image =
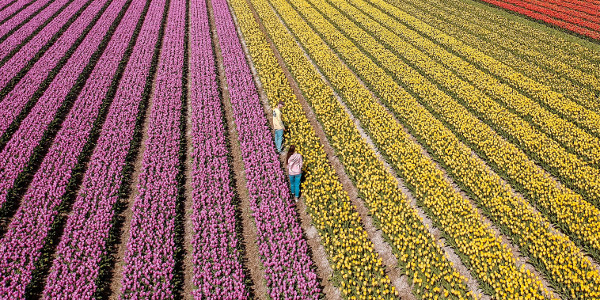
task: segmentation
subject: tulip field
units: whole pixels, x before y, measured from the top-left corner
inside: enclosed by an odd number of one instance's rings
[[[600,0],[0,0],[0,299],[588,299],[600,299]],[[303,158],[301,197],[296,203],[290,192],[284,153],[276,153],[271,110],[281,102],[285,127],[284,148],[294,145]]]

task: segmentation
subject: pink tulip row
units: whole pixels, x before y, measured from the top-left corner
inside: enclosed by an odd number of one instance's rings
[[[80,45],[48,87],[6,145],[0,155],[0,170],[3,170],[0,179],[0,208],[4,205],[7,199],[9,189],[13,187],[18,176],[25,168],[30,158],[41,141],[45,132],[52,121],[87,62],[100,43],[101,39],[92,33],[87,35],[85,42]],[[90,26],[108,0],[95,0],[59,39],[29,71],[0,104],[0,134],[3,134],[10,124],[29,100],[42,82],[88,26]],[[109,21],[108,24],[96,23],[96,31],[100,28],[106,32],[119,10],[114,9],[101,18]],[[103,32],[100,37],[104,36]]]
[[[0,243],[0,298],[20,298],[24,296],[25,288],[30,281],[46,239],[57,214],[57,208],[61,203],[74,167],[92,128],[93,122],[97,117],[105,95],[96,83],[108,82],[104,85],[104,93],[110,84],[111,78],[105,78],[103,73],[95,73],[98,78],[88,82],[83,92],[75,101],[73,108],[69,113],[22,200],[21,204]],[[35,140],[28,144],[27,139],[38,132],[44,132],[43,124],[38,124],[33,121],[42,119],[41,115],[48,114],[63,101],[102,39],[123,8],[127,0],[114,0],[93,28],[88,36],[62,70],[59,77],[54,80],[30,116],[36,120],[27,119],[2,154],[16,155],[19,150],[26,150],[40,141]]]
[[[15,0],[0,0],[0,11],[4,9],[10,5],[11,4],[15,2]]]
[[[40,8],[47,4],[50,0],[35,1],[31,4],[32,0],[18,0],[18,1],[0,12],[0,22],[4,22],[0,27],[0,37],[2,37],[8,32],[14,29],[18,25],[20,24],[34,13]],[[10,16],[14,14],[14,16]]]
[[[252,74],[248,65],[229,9],[226,0],[212,0],[219,43],[223,56],[223,60],[233,111],[244,163],[250,204],[257,229],[257,241],[262,263],[265,269],[265,279],[271,297],[276,299],[289,298],[313,299],[319,297],[320,290],[312,261],[308,253],[308,245],[302,234],[302,230],[297,220],[297,214],[290,202],[290,193],[274,147],[274,142],[255,87],[252,78]]]
[[[16,0],[10,1],[12,0],[3,0],[1,1],[0,2],[0,11],[4,10],[6,8]]]
[[[122,187],[123,174],[134,133],[139,109],[143,100],[146,81],[153,76],[150,73],[151,65],[165,6],[165,0],[155,0],[150,3],[128,62],[126,66],[101,132],[91,157],[79,191],[56,253],[56,258],[50,272],[43,296],[48,299],[59,299],[74,295],[86,297],[97,292],[102,259],[108,255],[107,242],[113,226],[115,207],[119,199],[119,191]],[[133,31],[138,20],[139,10],[145,3],[141,1],[133,1],[132,7],[124,19],[123,31]],[[122,52],[120,41],[115,41],[114,51],[106,50],[115,55]],[[115,66],[113,61],[107,68]]]
[[[77,13],[88,0],[77,0],[70,3],[68,7],[63,10],[55,17],[34,37],[23,46],[16,55],[10,58],[0,69],[0,89],[4,88],[10,79],[28,63],[44,45],[50,41],[51,39],[71,17]],[[0,44],[0,60],[4,60],[9,53],[21,45],[37,28],[43,24],[70,1],[68,0],[55,0],[54,2],[17,30],[12,33],[9,37]]]
[[[175,264],[175,228],[176,206],[178,195],[178,174],[180,170],[180,123],[183,93],[184,44],[186,13],[186,0],[171,0],[163,40],[161,54],[159,59],[148,121],[147,136],[142,162],[142,167],[139,177],[138,192],[132,205],[132,217],[130,225],[130,234],[125,254],[121,293],[123,299],[163,299],[173,297],[173,279]]]
[[[215,60],[212,48],[206,0],[190,0],[190,25],[189,29],[190,65],[189,74],[192,145],[192,186],[193,206],[192,219],[194,231],[192,242],[193,250],[192,254],[194,267],[193,276],[194,291],[193,296],[197,299],[215,298],[222,299],[247,299],[249,295],[244,282],[245,278],[238,249],[239,243],[236,231],[236,223],[235,208],[233,203],[234,197],[230,175],[231,170],[227,160],[226,132],[223,123],[222,105],[218,90]]]
[[[35,93],[38,88],[69,49],[85,30],[106,1],[96,1],[83,12],[83,13],[44,54],[19,81],[0,103],[0,136],[3,135]],[[0,86],[3,88],[28,62],[36,54],[28,51],[33,50],[37,52],[36,47],[24,47],[4,65],[0,69]],[[0,207],[3,203],[3,199],[0,195]],[[88,0],[75,0],[82,3]],[[44,33],[39,33],[37,36]]]

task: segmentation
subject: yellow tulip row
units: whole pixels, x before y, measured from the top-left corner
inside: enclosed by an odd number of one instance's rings
[[[360,217],[352,205],[347,194],[343,189],[332,167],[328,162],[325,152],[292,90],[265,37],[259,29],[255,19],[245,0],[230,1],[254,64],[271,107],[275,107],[280,100],[286,103],[283,109],[283,119],[287,127],[286,139],[288,143],[296,145],[299,152],[303,154],[306,176],[302,188],[307,208],[313,223],[318,231],[334,272],[335,284],[340,287],[346,298],[366,296],[371,299],[393,298],[394,288],[384,270],[381,259],[374,250],[373,246],[361,224]],[[367,296],[362,290],[368,291]]]
[[[470,143],[498,169],[514,183],[548,216],[571,236],[576,241],[593,253],[595,258],[600,258],[600,210],[583,200],[581,196],[566,188],[560,186],[522,152],[496,135],[490,128],[481,123],[447,95],[436,96],[436,87],[382,45],[329,5],[322,5],[321,10],[327,10],[326,15],[336,20],[336,24],[347,33],[354,37],[354,41],[360,45],[393,74],[403,74],[398,77],[412,87],[417,95],[421,97],[423,102],[431,107],[437,107],[436,111]],[[359,22],[364,21],[361,25],[372,30],[372,34],[384,35],[387,30],[377,23],[369,21],[362,12],[349,5],[343,0],[330,0]],[[425,61],[429,58],[407,43],[401,42],[396,38],[395,48],[400,48],[411,57],[411,61],[420,62]],[[381,88],[377,86],[378,80],[373,80],[372,85],[382,95],[398,93],[385,87]],[[446,71],[438,65],[429,65],[421,69],[429,69],[434,75]],[[473,92],[462,94],[463,98],[473,97],[481,99],[485,97]],[[554,153],[561,160],[566,153]],[[590,186],[594,186],[599,180],[591,180]],[[498,109],[492,109],[489,113],[495,112],[499,116]],[[388,24],[394,24],[393,20],[384,20]],[[483,146],[491,141],[495,146]],[[549,148],[551,141],[542,145]],[[386,40],[392,40],[395,36],[388,36]],[[366,10],[369,6],[361,5],[360,7]],[[348,0],[356,3],[360,0]],[[423,137],[427,142],[431,139]],[[415,87],[419,83],[422,87]],[[575,166],[582,167],[581,163]],[[461,124],[474,124],[469,126]],[[504,130],[506,127],[498,126]],[[517,123],[513,120],[509,123]]]
[[[458,40],[429,25],[382,0],[374,0],[370,2],[375,4],[404,23],[418,31],[428,36],[438,43],[450,49],[456,53],[460,53],[465,59],[516,87],[540,103],[547,106],[555,112],[569,119],[587,130],[597,135],[600,134],[600,115],[584,107],[543,85],[515,71],[509,67],[494,59],[470,47]]]
[[[531,44],[540,44],[541,40],[528,42],[520,39],[515,40],[506,32],[511,30],[499,26],[489,27],[482,25],[479,15],[451,6],[446,7],[439,1],[399,0],[393,3],[399,8],[428,24],[441,30],[445,33],[453,36],[470,46],[498,60],[519,72],[561,93],[585,107],[600,113],[600,103],[595,101],[595,93],[600,91],[600,80],[591,82],[578,76],[582,71],[586,77],[593,77],[600,76],[600,70],[594,76],[591,70],[581,68],[587,66],[588,62],[580,62],[580,66],[567,62],[564,56],[558,56],[554,54],[540,51]],[[576,74],[572,74],[571,70],[576,70]]]
[[[585,161],[561,147],[558,143],[538,131],[526,121],[516,116],[489,98],[474,87],[458,79],[453,73],[434,61],[418,49],[390,34],[387,39],[395,39],[395,45],[387,47],[399,49],[398,52],[413,64],[415,68],[428,75],[453,95],[479,118],[483,119],[503,136],[514,142],[535,160],[539,160],[546,169],[561,180],[566,185],[580,193],[589,201],[596,206],[600,206],[600,170],[591,166]],[[594,162],[598,162],[600,151],[600,144],[595,137],[582,138],[581,132],[577,132],[558,122],[545,122],[546,127],[556,137],[569,135],[568,131],[577,141],[573,146],[580,149],[587,149],[588,156]],[[452,55],[443,56],[442,49],[426,50],[438,58],[448,61],[452,60]],[[464,73],[472,71],[474,75],[477,69],[467,64]],[[493,88],[499,87],[492,82],[484,80],[479,85],[489,84]],[[386,66],[398,68],[395,62],[391,65],[386,62]],[[390,60],[400,61],[400,58],[386,58]],[[379,45],[377,52],[386,47]],[[397,76],[405,75],[392,70]],[[417,71],[413,70],[414,76],[420,76]],[[411,39],[417,40],[413,31]]]
[[[363,27],[368,29],[390,49],[396,49],[418,68],[422,70],[441,85],[468,103],[474,102],[465,99],[478,99],[474,111],[482,105],[496,111],[503,111],[507,118],[500,120],[490,120],[490,122],[499,122],[503,121],[512,124],[519,122],[525,124],[528,130],[541,137],[539,143],[547,144],[549,142],[556,146],[560,145],[539,132],[521,119],[528,120],[541,131],[547,134],[570,150],[584,157],[594,164],[600,163],[600,141],[574,124],[548,111],[536,102],[526,97],[489,74],[477,68],[461,58],[453,54],[398,22],[380,10],[373,7],[363,0],[351,1],[359,10],[344,1],[336,1],[341,9],[353,16]],[[524,144],[522,135],[515,137]],[[372,18],[370,18],[361,13],[361,9]],[[492,99],[504,104],[508,109],[497,103]],[[497,126],[504,127],[504,123]],[[547,153],[540,153],[541,157]],[[387,25],[384,28],[380,23]],[[360,15],[352,13],[357,11]]]
[[[529,207],[525,201],[512,195],[509,188],[500,183],[499,177],[486,169],[482,161],[473,159],[468,148],[460,143],[452,133],[424,109],[405,91],[399,88],[389,75],[370,60],[313,8],[299,1],[295,1],[294,5],[298,10],[327,41],[336,41],[332,45],[355,71],[362,75],[363,80],[382,96],[383,100],[393,104],[394,109],[401,118],[405,118],[412,128],[418,132],[420,137],[449,168],[463,184],[473,192],[480,204],[500,227],[511,236],[516,243],[549,275],[563,294],[581,297],[600,296],[599,286],[600,276],[590,262],[568,238],[550,231],[548,222]],[[365,127],[374,133],[373,140],[380,145],[380,149],[389,157],[392,164],[406,176],[406,181],[417,188],[417,193],[426,197],[428,189],[436,189],[424,183],[420,186],[418,182],[426,173],[411,179],[411,174],[424,169],[423,160],[417,165],[405,156],[406,150],[394,148],[402,138],[395,133],[400,131],[389,115],[378,118],[382,125],[377,126],[378,116],[375,112],[377,108],[372,102],[368,93],[361,93],[357,90],[348,91],[346,98]],[[331,67],[335,59],[324,50],[313,50],[312,56],[325,73],[331,69],[329,77],[333,84],[342,92],[350,86],[359,85],[346,83],[352,75],[344,74],[344,69]],[[298,26],[296,33],[299,37],[306,34],[311,27],[294,25],[300,20],[292,15],[288,23],[290,27]],[[322,2],[313,5],[321,10],[333,13],[333,8],[327,4]],[[306,49],[310,51],[316,37],[306,37]],[[429,98],[435,99],[443,97],[441,92],[432,90]],[[450,205],[446,204],[439,209],[448,214],[460,214],[448,211]],[[455,220],[456,227],[464,228],[466,226]],[[351,24],[344,24],[343,28],[348,30]],[[460,124],[467,127],[473,123]],[[423,192],[418,191],[419,187],[423,188]],[[472,127],[471,131],[480,131]],[[416,78],[412,82],[419,82]]]
[[[467,18],[475,20],[480,24],[489,28],[493,31],[499,33],[504,36],[509,37],[516,41],[520,41],[539,51],[562,59],[569,64],[582,70],[600,76],[600,53],[571,40],[575,39],[570,35],[554,30],[541,30],[532,25],[532,21],[510,15],[510,19],[504,12],[498,13],[499,9],[471,1],[441,0],[437,2],[447,7],[454,8]],[[398,3],[397,0],[391,0],[390,3]],[[565,35],[570,39],[564,39]],[[548,27],[540,26],[546,29]],[[465,14],[468,10],[469,14]]]
[[[543,298],[543,293],[538,281],[518,269],[511,254],[490,229],[484,225],[480,215],[467,199],[461,196],[444,177],[443,173],[437,169],[433,161],[426,157],[417,143],[413,141],[383,108],[373,100],[369,92],[352,73],[348,68],[343,65],[314,31],[282,0],[277,0],[275,5],[282,17],[304,46],[306,50],[347,103],[352,112],[361,122],[381,151],[398,171],[415,194],[417,199],[424,207],[434,222],[444,233],[457,252],[470,267],[474,275],[479,278],[483,288],[489,293],[500,298],[512,297]],[[322,25],[326,23],[318,14],[310,13],[311,9],[305,1],[294,1],[294,6],[308,19]],[[353,51],[352,44],[342,38],[335,41],[342,43],[340,47]],[[320,1],[319,6],[327,5]],[[375,75],[380,78],[386,74]]]
[[[406,197],[397,186],[395,178],[385,170],[383,163],[378,160],[375,153],[361,136],[348,115],[344,111],[342,106],[337,102],[333,92],[321,79],[316,70],[304,56],[302,51],[287,32],[265,0],[254,0],[253,2],[267,30],[314,111],[346,171],[356,185],[375,222],[392,248],[401,268],[405,271],[414,286],[413,292],[420,298],[431,299],[438,295],[447,295],[448,299],[473,299],[472,294],[466,286],[465,280],[453,267],[424,225],[414,209],[410,205]]]
[[[428,101],[423,101],[427,106],[433,104],[446,110],[436,110],[441,115],[451,115],[445,120],[451,124],[457,124],[453,126],[462,135],[492,163],[505,174],[531,198],[543,212],[573,237],[578,242],[600,258],[600,232],[596,229],[600,227],[600,210],[582,199],[579,195],[557,184],[519,150],[496,135],[490,128],[479,122],[458,104],[449,97],[436,90],[434,86],[387,50],[381,46],[372,48],[377,42],[348,20],[331,8],[329,16],[337,14],[338,25],[347,32],[354,28],[355,41],[361,45],[391,71],[396,74],[405,74],[400,79],[411,85],[421,84],[424,88],[414,87],[417,94]],[[390,85],[378,86],[378,78],[371,81],[367,80],[379,94],[386,95],[399,93],[387,87]],[[385,29],[378,28],[378,24],[369,23],[363,25],[380,33]],[[359,18],[361,13],[357,11],[349,11],[352,16]],[[408,51],[411,46],[397,43],[398,46]],[[483,146],[491,140],[498,147],[488,146]],[[428,59],[416,53],[415,56],[422,60]],[[330,6],[324,5],[319,7],[324,10]],[[480,184],[473,183],[475,190]],[[431,141],[430,138],[422,137],[426,141]],[[409,121],[415,118],[406,116]],[[473,124],[468,126],[458,124]],[[483,172],[479,170],[475,173]]]

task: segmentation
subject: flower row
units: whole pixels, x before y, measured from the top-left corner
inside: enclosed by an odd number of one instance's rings
[[[600,12],[596,9],[598,7],[594,7],[595,4],[591,2],[582,1],[576,0],[549,0],[548,2],[560,7],[567,8],[584,12],[590,15],[600,16]]]
[[[23,79],[16,86],[0,103],[0,110],[3,114],[0,123],[0,136],[5,135],[10,138],[5,145],[0,154],[0,169],[3,169],[3,173],[0,177],[0,206],[5,212],[12,201],[12,188],[23,183],[18,178],[23,171],[28,171],[28,164],[33,154],[39,151],[35,148],[45,140],[44,135],[47,127],[54,127],[52,123],[56,115],[63,113],[65,104],[71,103],[73,99],[65,99],[80,74],[63,67],[68,63],[81,72],[85,66],[85,63],[75,65],[74,62],[87,62],[96,48],[88,49],[87,56],[79,60],[76,54],[72,60],[67,61],[80,45],[81,39],[86,36],[84,32],[90,30],[103,12],[102,7],[110,2],[102,0],[95,5],[89,6],[80,17],[78,22],[65,32],[54,46],[49,49],[44,54],[25,75]],[[31,110],[27,115],[21,116],[21,110],[29,103],[33,103]],[[62,97],[51,95],[56,91],[60,92]],[[49,86],[41,86],[45,80],[52,80],[46,82]],[[9,128],[14,123],[19,125],[15,128]],[[99,45],[100,39],[96,38],[95,44]],[[53,103],[44,100],[48,98],[53,99]],[[39,89],[45,93],[35,93]],[[15,131],[12,135],[7,129]],[[68,78],[61,78],[68,73]],[[56,68],[61,71],[52,72]],[[111,25],[107,24],[106,30]],[[19,116],[24,120],[19,120]]]
[[[381,261],[361,224],[361,219],[340,183],[334,170],[328,161],[324,150],[314,130],[311,126],[298,100],[295,96],[264,35],[259,29],[250,9],[245,0],[230,1],[237,18],[238,22],[271,107],[276,106],[279,101],[284,101],[283,118],[288,133],[286,137],[288,143],[296,145],[296,149],[303,155],[306,182],[302,185],[302,190],[309,215],[318,232],[334,273],[335,282],[346,298],[390,298],[394,293],[394,288],[385,272]],[[363,290],[370,290],[367,295],[363,294]]]
[[[411,30],[401,29],[393,30],[399,34],[408,36],[417,47],[435,57],[442,63],[483,91],[490,97],[502,102],[525,119],[531,119],[532,123],[568,148],[586,157],[593,163],[598,164],[598,149],[590,149],[589,143],[596,146],[597,142],[591,142],[594,138],[575,126],[563,120],[559,117],[569,120],[586,130],[597,136],[598,132],[596,123],[599,118],[596,113],[578,105],[572,101],[542,85],[518,73],[502,63],[459,41],[446,35],[439,30],[425,24],[419,20],[394,7],[389,13],[416,30],[421,34],[429,37],[434,41],[439,42],[454,53],[460,53],[460,58],[453,58],[453,62],[445,61],[453,55],[438,52],[442,48],[429,41],[424,41],[422,37],[415,38]],[[531,96],[532,100],[500,83],[495,85],[490,82],[497,80],[483,71],[473,72],[475,65],[493,74],[504,81]],[[384,9],[390,8],[390,4],[374,1]],[[544,109],[545,105],[549,106],[550,113]],[[472,66],[461,59],[463,59],[473,64]],[[577,115],[576,119],[572,115]]]
[[[13,2],[13,1],[5,3],[4,2],[0,4],[0,22],[4,22],[6,20],[10,19],[13,15],[26,8],[32,1],[30,0],[20,0]]]
[[[405,270],[414,286],[413,292],[421,297],[429,298],[439,294],[458,299],[471,297],[463,278],[458,274],[423,224],[421,219],[410,205],[406,197],[397,186],[397,181],[385,168],[382,162],[378,160],[374,152],[360,135],[350,117],[334,96],[334,91],[321,79],[312,63],[305,58],[301,49],[269,8],[269,4],[264,1],[255,1],[257,9],[271,36],[306,96],[330,141],[348,174],[354,182],[368,207],[376,225],[381,229],[386,240],[392,247],[401,268]],[[297,16],[285,2],[278,2],[273,4],[281,16],[292,26],[295,33],[307,34],[301,40],[319,41],[307,26],[302,26],[299,19],[287,20]],[[351,78],[348,74],[334,69],[338,79],[343,81]],[[318,53],[315,57],[322,57],[322,61],[333,61],[328,53]],[[357,100],[363,94],[353,94]]]
[[[574,237],[595,252],[597,257],[600,253],[600,233],[595,230],[600,224],[600,211],[577,194],[559,185],[539,167],[513,145],[498,137],[491,129],[471,115],[456,101],[447,95],[435,96],[430,91],[435,91],[436,87],[425,78],[393,55],[393,49],[403,49],[399,57],[410,57],[408,60],[431,77],[436,77],[445,71],[440,66],[428,61],[429,57],[390,33],[386,38],[390,44],[374,46],[379,42],[371,38],[363,38],[362,30],[356,29],[354,36],[358,36],[362,45],[392,74],[403,74],[395,78],[407,83],[409,89],[415,93],[424,105],[428,105],[454,127],[454,131],[464,137],[467,142],[471,144],[476,152],[480,153],[513,183],[521,189],[540,209]],[[485,95],[478,94],[478,90],[464,88],[466,92],[456,95],[465,102],[474,102],[470,107],[486,108]],[[371,34],[375,36],[386,34],[386,29],[379,24],[360,17],[362,13],[357,10],[352,10],[353,16],[362,22],[364,27],[376,29]],[[500,131],[517,132],[516,120],[508,118],[508,124],[499,124]],[[481,111],[480,115],[503,115],[500,108],[493,106]],[[351,22],[346,22],[344,28],[355,28]],[[381,17],[386,24],[394,24],[394,21]],[[546,141],[543,146],[550,147],[553,141]],[[566,153],[556,155],[563,160]],[[486,144],[493,142],[498,148]],[[452,61],[452,57],[446,57],[446,61]],[[389,91],[380,91],[385,96]],[[459,126],[454,124],[472,124]],[[339,7],[344,7],[340,0]],[[390,54],[385,56],[379,54]]]
[[[454,174],[454,178],[471,193],[491,219],[520,246],[525,253],[530,255],[534,261],[543,262],[536,265],[550,271],[551,277],[566,295],[594,295],[598,292],[595,283],[599,278],[590,263],[571,241],[561,235],[555,234],[548,229],[549,225],[523,201],[511,195],[510,190],[501,184],[499,177],[485,167],[483,161],[474,159],[469,148],[464,145],[440,122],[426,110],[408,93],[397,86],[393,78],[367,57],[347,46],[351,43],[346,37],[327,24],[328,20],[319,20],[319,15],[307,9],[305,13],[306,19],[315,20],[314,25],[346,61],[379,96],[392,107],[393,111],[413,129],[419,139],[428,146],[431,153],[441,159],[448,171]],[[393,74],[407,74],[402,80],[417,93],[421,93],[429,107],[437,107],[437,114],[445,113],[451,116],[468,116],[467,112],[460,110],[460,105],[453,103],[452,99],[407,68],[393,70]],[[376,47],[370,53],[386,66],[401,66],[402,62],[394,60],[385,60],[395,56],[381,46],[375,47],[378,43],[372,39],[367,41],[369,34],[354,34],[355,41],[360,39],[360,45],[366,48]],[[477,119],[472,118],[459,123],[451,123],[451,118],[447,120],[453,128],[459,128],[463,135],[477,135],[484,132],[485,127],[477,126]],[[321,3],[318,8],[340,23],[344,17],[335,11],[331,6]],[[406,159],[402,160],[397,151],[386,153],[400,170],[408,168]],[[502,144],[500,139],[479,144],[483,147],[496,146]],[[355,25],[345,22],[342,27],[348,31],[360,32]],[[510,166],[513,156],[506,156],[504,163]],[[370,132],[380,132],[385,129],[377,128]],[[355,115],[362,116],[368,114],[361,111]],[[493,131],[484,136],[494,137]],[[364,101],[356,107],[366,106]],[[395,125],[389,124],[381,127],[387,128]],[[367,124],[372,120],[365,120],[362,124]],[[504,285],[498,287],[502,290],[506,289]],[[414,168],[418,170],[424,168],[419,166]],[[412,173],[406,170],[407,177]],[[391,137],[387,140],[399,140]],[[596,230],[590,229],[592,235]],[[387,149],[384,144],[381,149]]]
[[[97,67],[88,80],[97,90],[96,92],[90,89],[88,93],[106,92],[106,84],[111,84],[109,94],[100,94],[101,97],[112,95],[113,99],[87,167],[60,242],[57,247],[54,261],[49,273],[43,294],[46,299],[64,298],[73,295],[90,298],[97,294],[103,271],[101,266],[106,265],[111,232],[114,228],[115,211],[123,185],[129,184],[125,179],[124,170],[134,134],[138,112],[144,108],[144,87],[150,75],[151,63],[158,37],[165,1],[133,2]],[[114,62],[126,51],[132,51],[128,61]],[[120,82],[116,82],[113,71],[124,69]],[[136,31],[135,39],[130,36]],[[129,49],[122,49],[126,44]],[[83,91],[81,96],[88,94]]]
[[[486,5],[474,5],[455,0],[443,0],[439,2],[447,8],[451,8],[455,11],[468,9],[474,13],[473,18],[469,15],[465,16],[474,22],[508,37],[516,41],[520,41],[527,44],[527,46],[549,55],[557,57],[573,66],[585,71],[585,72],[599,76],[600,72],[597,67],[600,62],[600,53],[572,38],[570,34],[562,33],[552,30],[547,30],[542,26],[533,25],[533,21],[520,18],[512,18],[510,13],[503,13],[493,8]],[[398,0],[394,0],[393,3],[398,3]]]
[[[600,116],[596,113],[580,106],[562,95],[551,90],[551,88],[543,85],[519,73],[498,61],[468,46],[456,39],[443,33],[438,29],[432,27],[394,7],[390,14],[402,21],[415,30],[428,37],[434,41],[456,53],[460,53],[464,59],[492,74],[542,105],[547,107],[553,112],[573,122],[583,128],[595,134],[600,134]],[[392,6],[381,1],[370,1],[387,10]]]
[[[503,0],[502,2],[533,12],[542,14],[552,19],[564,21],[585,29],[596,32],[600,31],[600,24],[598,24],[597,19],[592,16],[577,11],[567,10],[558,6],[538,1],[530,0]]]
[[[97,37],[104,37],[114,22],[120,22],[119,14],[126,6],[127,0],[114,0],[91,29],[89,37],[85,39],[65,65],[57,77],[50,85],[30,114],[24,121],[1,155],[8,158],[2,161],[9,163],[3,170],[19,170],[11,164],[19,161],[7,159],[11,157],[23,159],[19,166],[23,167],[38,144],[47,127],[65,101],[74,101],[73,107],[62,122],[62,126],[44,158],[27,191],[21,200],[21,204],[0,243],[0,263],[3,281],[0,296],[11,298],[22,298],[25,294],[25,288],[34,278],[33,271],[46,261],[40,261],[40,253],[48,240],[53,238],[49,234],[57,218],[59,208],[63,201],[74,169],[104,102],[104,93],[97,91],[96,81],[89,81],[80,95],[76,100],[67,99],[72,87],[76,86],[80,74],[89,62],[95,63],[94,53],[104,40]],[[105,91],[111,83],[111,77],[105,77],[100,74],[100,79],[105,81]],[[8,180],[13,174],[4,171],[2,177]],[[91,20],[95,12],[89,14]],[[104,5],[100,2],[98,8]],[[87,21],[81,24],[87,26]]]
[[[262,264],[265,269],[265,279],[269,292],[271,298],[292,298],[315,299],[319,297],[320,291],[314,264],[310,258],[308,245],[302,234],[302,230],[298,221],[298,215],[291,204],[289,189],[275,149],[270,130],[247,62],[226,0],[212,0],[218,43],[222,53],[224,70],[230,98],[233,116],[238,135],[241,154],[245,169],[246,184],[253,218],[257,228],[257,243]]]
[[[600,28],[600,19],[598,15],[599,14],[597,10],[595,11],[589,9],[585,7],[574,5],[568,1],[550,1],[544,2],[536,0],[526,0],[521,2],[523,4],[529,4],[534,7],[543,8],[547,9],[553,13],[565,14],[572,17],[586,21],[588,23],[586,27],[593,28],[597,30]]]
[[[236,219],[233,184],[230,175],[232,171],[228,162],[228,153],[222,106],[217,84],[217,74],[215,58],[213,53],[209,23],[207,4],[206,0],[191,0],[189,6],[189,52],[189,87],[190,123],[192,152],[190,153],[192,165],[191,170],[191,182],[193,203],[191,217],[194,233],[191,243],[192,247],[193,281],[195,288],[191,295],[198,299],[216,298],[223,299],[247,299],[249,295],[245,282],[240,248],[240,242],[236,228]]]
[[[121,282],[121,297],[125,299],[161,299],[172,298],[174,294],[175,248],[175,233],[176,203],[179,197],[179,183],[178,176],[181,171],[180,153],[185,150],[180,148],[182,106],[185,98],[183,94],[184,42],[186,23],[186,0],[170,0],[159,60],[153,85],[154,92],[150,101],[149,115],[147,121],[146,138],[143,142],[143,154],[137,187],[137,194],[131,208],[132,213],[127,246],[124,257],[123,276]]]

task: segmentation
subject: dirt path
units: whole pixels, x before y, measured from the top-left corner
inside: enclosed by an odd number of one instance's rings
[[[241,217],[242,233],[240,237],[240,243],[243,250],[243,263],[250,280],[249,289],[252,298],[264,300],[268,299],[268,291],[265,280],[265,273],[260,259],[260,255],[257,243],[257,230],[250,206],[248,190],[246,186],[245,170],[242,157],[236,125],[234,121],[233,114],[228,88],[226,81],[222,55],[217,36],[213,9],[210,0],[207,0],[211,30],[211,35],[217,63],[217,68],[222,99],[226,123],[226,129],[228,132],[228,146],[230,151],[232,168],[234,175],[235,186],[238,205],[236,205],[236,215]]]
[[[302,196],[295,209],[298,213],[300,224],[303,230],[304,237],[307,241],[310,248],[312,261],[315,262],[318,277],[323,289],[326,299],[342,299],[340,290],[332,284],[331,279],[333,271],[329,263],[325,249],[321,243],[321,239],[316,228],[312,225],[312,221],[306,210],[306,207]],[[250,54],[242,34],[239,30],[239,26],[236,26],[237,32],[240,38],[243,49],[252,72],[254,81],[258,89],[262,105],[266,116],[269,121],[270,126],[273,127],[271,115],[272,110],[255,67],[252,62]],[[267,39],[269,43],[271,42],[267,35],[263,25],[259,23],[259,27]],[[280,157],[281,167],[285,167],[284,159],[283,153]],[[234,21],[238,25],[238,21],[233,11],[235,10],[231,9]],[[291,75],[285,68],[286,76]],[[294,89],[297,96],[300,92]],[[292,78],[288,77],[288,81]]]
[[[186,80],[187,84],[186,89],[186,113],[185,118],[186,126],[186,130],[185,134],[186,138],[185,180],[185,190],[182,209],[184,214],[183,219],[184,232],[183,233],[183,260],[182,264],[183,270],[183,289],[182,294],[183,298],[191,298],[191,293],[194,289],[193,280],[193,264],[192,260],[193,254],[192,240],[195,233],[193,229],[192,219],[193,207],[192,164],[192,155],[193,151],[192,140],[192,126],[191,119],[192,109],[190,101],[190,87],[189,80]],[[186,27],[189,28],[189,0],[188,3],[188,9],[186,12]],[[187,58],[191,54],[189,46],[186,46]],[[189,71],[189,58],[185,62],[188,66]],[[186,29],[186,35],[189,35],[189,29]],[[189,43],[189,37],[185,41]],[[184,74],[185,78],[190,75]]]

